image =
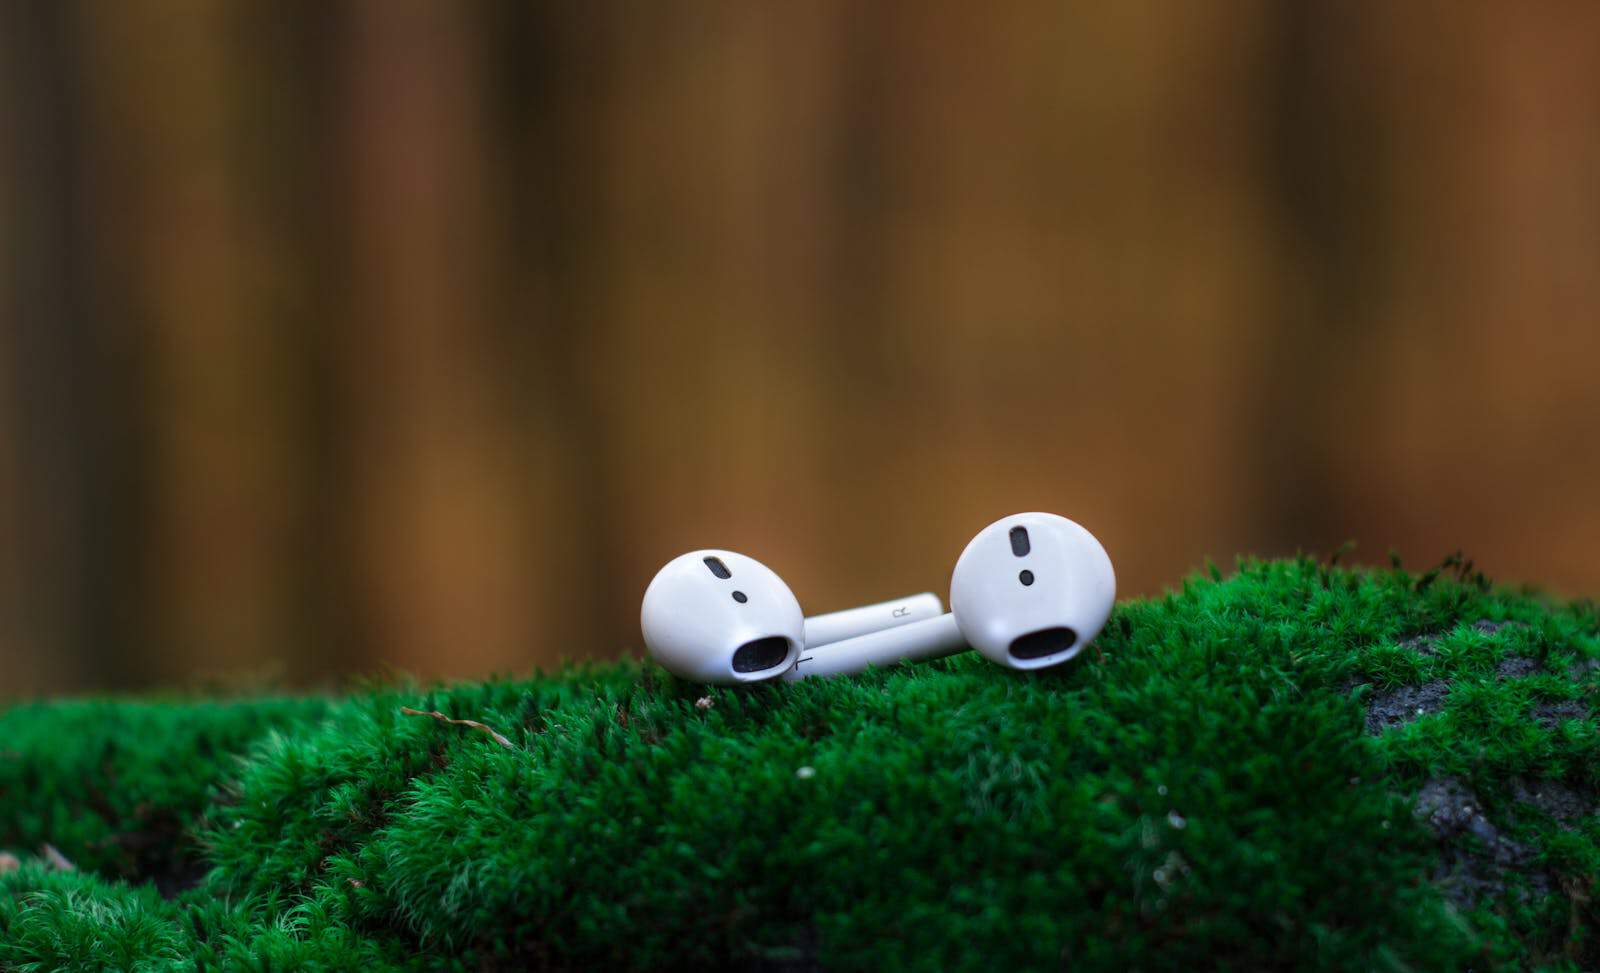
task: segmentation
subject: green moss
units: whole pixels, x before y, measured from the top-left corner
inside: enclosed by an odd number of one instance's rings
[[[1591,968],[1600,962],[1594,905],[1600,856],[1600,741],[1592,714],[1600,624],[1595,608],[1492,587],[1459,563],[1421,577],[1400,570],[1348,571],[1301,559],[1192,578],[1167,597],[1121,604],[1094,651],[1051,673],[1008,673],[970,655],[828,681],[709,691],[632,662],[541,677],[421,690],[387,687],[344,699],[204,704],[68,703],[21,706],[0,714],[0,845],[31,853],[48,842],[85,870],[54,873],[33,860],[0,879],[0,968],[388,969],[653,968],[865,969],[1072,968],[1394,969]],[[402,706],[480,721],[510,739],[412,714]],[[1368,711],[1428,700],[1370,733]]]
[[[277,727],[301,726],[320,718],[332,705],[321,699],[264,699],[227,703],[185,701],[155,702],[76,701],[19,705],[0,711],[0,845],[35,850],[48,842],[79,865],[111,877],[154,882],[164,888],[187,883],[201,864],[193,829],[220,784],[237,774],[240,753],[265,733]]]

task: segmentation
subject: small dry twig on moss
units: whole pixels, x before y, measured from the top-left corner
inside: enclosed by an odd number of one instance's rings
[[[54,869],[60,871],[76,871],[74,864],[69,860],[57,849],[53,845],[46,843],[40,848],[40,855]]]
[[[406,707],[401,707],[401,712],[408,715],[417,715],[428,716],[445,723],[466,726],[483,731],[504,747],[513,748],[512,742],[507,738],[481,722],[470,720],[451,718],[439,711],[423,711]]]

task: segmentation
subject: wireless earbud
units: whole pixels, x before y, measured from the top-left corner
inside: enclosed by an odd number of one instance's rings
[[[788,680],[858,672],[868,666],[947,656],[970,646],[1001,666],[1021,670],[1049,667],[1073,658],[1098,634],[1109,617],[1115,600],[1115,577],[1109,556],[1095,537],[1077,523],[1049,512],[1011,515],[986,527],[964,548],[951,577],[950,614],[833,643],[814,651],[809,646],[785,676]]]
[[[797,599],[777,574],[756,560],[731,551],[707,549],[682,555],[665,564],[646,588],[641,611],[641,629],[648,651],[664,667],[683,678],[702,683],[729,684],[766,680],[789,671],[804,649],[940,616],[943,609],[938,597],[930,593],[804,619]]]

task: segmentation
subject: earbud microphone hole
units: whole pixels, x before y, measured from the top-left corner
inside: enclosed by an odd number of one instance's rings
[[[789,657],[789,642],[781,637],[774,636],[759,639],[746,643],[734,652],[732,659],[733,670],[742,673],[758,672],[777,666]]]
[[[1022,585],[1027,586],[1031,586],[1035,579],[1033,573],[1029,570],[1025,570],[1021,571],[1018,577]]]
[[[1055,627],[1027,634],[1015,639],[1009,647],[1010,655],[1014,658],[1024,660],[1036,659],[1065,651],[1073,647],[1077,641],[1077,634],[1073,629],[1066,627]]]
[[[748,599],[746,595],[741,591],[736,590],[732,594],[733,599],[740,604],[746,603]]]

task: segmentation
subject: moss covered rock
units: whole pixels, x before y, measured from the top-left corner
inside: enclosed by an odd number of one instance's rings
[[[1230,578],[1212,570],[1162,598],[1122,603],[1092,652],[1046,674],[1005,672],[973,656],[798,684],[706,689],[632,662],[535,678],[435,688],[388,687],[337,699],[49,703],[12,706],[0,714],[0,856],[0,970],[61,969],[995,969],[1574,969],[1600,966],[1595,899],[1600,863],[1599,611],[1494,587],[1455,563],[1418,577],[1403,570],[1351,571],[1306,560],[1242,563]]]

